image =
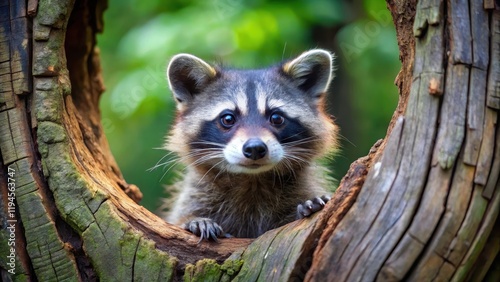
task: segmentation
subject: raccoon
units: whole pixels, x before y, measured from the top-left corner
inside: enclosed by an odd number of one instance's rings
[[[337,127],[332,120],[324,111],[325,94],[333,75],[333,55],[324,50],[316,49],[305,52],[296,58],[265,69],[251,70],[227,69],[217,65],[211,65],[191,54],[180,54],[173,57],[168,65],[167,76],[170,88],[176,101],[177,111],[176,119],[165,146],[167,150],[175,152],[186,166],[185,178],[175,185],[180,191],[166,220],[171,223],[181,225],[187,230],[203,239],[215,240],[219,237],[229,236],[254,238],[269,230],[310,215],[321,209],[329,199],[327,189],[329,185],[324,168],[316,163],[317,159],[330,154],[336,147]]]

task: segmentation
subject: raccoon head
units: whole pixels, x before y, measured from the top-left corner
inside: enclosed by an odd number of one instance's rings
[[[167,149],[178,153],[185,163],[192,166],[210,170],[214,169],[234,173],[257,174],[273,170],[279,172],[300,168],[335,148],[337,127],[323,111],[324,97],[333,75],[333,56],[325,50],[315,49],[306,52],[294,59],[266,69],[248,70],[223,69],[218,66],[213,66],[194,56],[187,54],[180,54],[173,57],[168,66],[167,75],[170,87],[177,104],[177,118],[167,142]]]

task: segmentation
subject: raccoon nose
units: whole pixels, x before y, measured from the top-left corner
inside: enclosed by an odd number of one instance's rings
[[[243,146],[243,153],[245,157],[253,160],[257,160],[263,158],[267,153],[267,147],[265,143],[259,139],[255,138],[251,139],[249,139]]]

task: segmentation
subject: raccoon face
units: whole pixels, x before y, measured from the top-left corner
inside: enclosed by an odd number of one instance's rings
[[[336,127],[333,123],[323,112],[323,99],[332,76],[332,56],[327,51],[316,49],[304,53],[295,59],[273,67],[257,70],[240,70],[224,69],[210,65],[198,58],[187,54],[175,55],[168,66],[167,75],[171,89],[177,102],[177,118],[167,142],[167,149],[178,153],[186,164],[210,170],[214,169],[236,173],[258,174],[272,170],[292,170],[310,163],[312,159],[320,156],[335,147]]]

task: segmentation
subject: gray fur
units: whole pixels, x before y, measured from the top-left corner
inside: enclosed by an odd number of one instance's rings
[[[194,170],[189,170],[184,180],[180,183],[181,195],[175,203],[172,213],[168,216],[167,221],[180,224],[188,222],[192,218],[206,217],[212,219],[221,226],[225,232],[233,236],[253,238],[262,234],[266,231],[283,225],[300,217],[297,213],[297,206],[307,200],[322,195],[328,194],[327,183],[324,179],[313,176],[320,174],[321,167],[310,167],[293,176],[287,175],[290,179],[280,179],[273,175],[257,175],[253,176],[242,174],[237,175],[229,174],[223,174],[216,177],[215,172],[209,172],[200,183],[200,179],[204,176]],[[179,223],[178,219],[185,219]]]
[[[270,68],[258,70],[232,70],[210,65],[192,55],[182,54],[175,56],[169,64],[167,74],[171,89],[178,104],[177,119],[167,140],[166,148],[178,154],[181,162],[187,166],[183,180],[175,185],[180,192],[167,218],[170,223],[182,225],[188,230],[201,237],[215,239],[224,232],[237,237],[256,237],[271,229],[311,214],[321,209],[329,197],[318,197],[327,194],[329,185],[324,168],[317,164],[316,160],[329,154],[336,148],[337,127],[324,112],[323,106],[325,93],[333,76],[332,67],[333,57],[327,51],[316,49],[304,53],[295,59]],[[303,130],[299,134],[310,134],[305,140],[291,141],[284,137],[283,144],[277,143],[281,128],[267,123],[264,117],[268,108],[277,109],[286,115],[286,120],[298,122]],[[219,115],[228,110],[239,114],[238,119],[239,123],[232,134],[228,128],[212,129],[213,134],[230,136],[229,140],[217,142],[201,140],[199,135],[205,131],[204,124],[215,124]],[[260,138],[266,142],[269,152],[263,159],[251,160],[241,156],[240,145],[250,138]],[[262,170],[246,168],[247,162],[251,165],[261,165]],[[268,163],[280,156],[282,160],[277,163]],[[206,147],[197,148],[201,144]]]

